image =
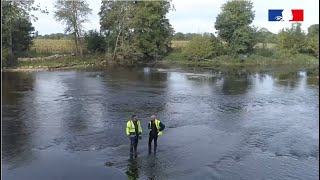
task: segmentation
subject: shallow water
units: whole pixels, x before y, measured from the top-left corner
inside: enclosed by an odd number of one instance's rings
[[[3,179],[13,179],[150,179],[311,179],[319,179],[319,87],[318,70],[294,69],[275,68],[263,71],[250,71],[243,69],[221,71],[212,69],[187,69],[143,68],[131,69],[117,68],[115,69],[104,69],[24,73],[12,72],[3,73],[3,90],[2,149]],[[143,133],[143,139],[139,141],[139,153],[136,159],[129,159],[129,141],[125,135],[125,123],[133,112],[141,118]],[[166,126],[164,134],[158,140],[158,154],[147,155],[148,132],[147,127],[149,116],[155,112]]]

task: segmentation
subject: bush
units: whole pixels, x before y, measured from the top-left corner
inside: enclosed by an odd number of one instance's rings
[[[195,37],[187,44],[185,48],[183,48],[183,55],[189,60],[199,60],[206,59],[210,58],[215,57],[224,53],[223,48],[223,47],[220,41],[219,41],[213,36],[206,35],[202,36],[199,36]]]
[[[308,50],[310,50],[315,56],[315,57],[319,58],[319,33],[318,35],[314,35],[314,36],[309,38],[308,41]]]
[[[85,34],[85,44],[88,51],[92,52],[96,52],[103,53],[105,52],[107,47],[106,44],[105,37],[102,36],[101,33],[100,33],[95,30],[90,30],[89,32]]]
[[[291,53],[292,54],[300,53],[304,52],[307,48],[306,36],[304,32],[303,32],[301,28],[301,24],[297,23],[296,24],[292,24],[291,28],[284,29],[278,34],[278,38],[277,47],[278,49],[287,51]]]
[[[172,61],[182,61],[186,59],[184,55],[181,50],[182,49],[173,49],[175,50],[171,51],[165,59],[165,60]]]
[[[258,55],[264,57],[272,57],[274,53],[274,50],[272,49],[261,48],[258,48],[254,49],[254,50],[253,54]]]

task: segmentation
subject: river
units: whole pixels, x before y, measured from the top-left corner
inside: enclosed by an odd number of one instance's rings
[[[147,68],[116,68],[30,72],[3,72],[2,97],[2,175],[5,180],[31,179],[35,180],[78,179],[179,179],[183,180],[200,179],[246,179],[251,180],[265,179],[284,180],[289,179],[314,180],[319,178],[319,71],[300,68],[271,68],[264,70],[250,70],[241,68],[224,70],[187,68]],[[129,140],[125,134],[125,126],[132,113],[139,115],[144,135],[139,142],[137,158],[129,159]],[[147,146],[148,138],[147,125],[152,114],[156,114],[166,126],[163,136],[158,138],[158,153],[149,155]]]

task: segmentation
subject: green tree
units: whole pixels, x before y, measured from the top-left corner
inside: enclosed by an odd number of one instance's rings
[[[166,15],[172,7],[170,1],[158,1],[154,2],[144,1],[103,1],[101,7],[100,14],[100,20],[101,30],[107,34],[108,44],[108,52],[112,52],[112,56],[114,60],[123,61],[130,61],[129,63],[147,59],[159,59],[165,55],[168,52],[172,38],[173,30]]]
[[[256,34],[256,30],[253,28],[249,26],[244,26],[240,27],[233,32],[232,41],[233,42],[229,44],[229,53],[235,55],[240,54],[244,54],[251,53],[253,50],[254,45],[257,43]]]
[[[111,48],[106,50],[108,53],[112,52],[113,59],[117,59],[117,54],[124,54],[122,50],[125,45],[130,43],[128,42],[132,36],[133,32],[131,28],[132,26],[131,19],[133,18],[134,6],[135,1],[102,1],[101,9],[99,13],[100,17],[100,24],[101,30],[105,32],[107,36],[108,41],[107,42],[107,47]]]
[[[39,5],[34,5],[34,0],[26,1],[13,1],[1,0],[1,19],[2,41],[2,57],[1,59],[3,63],[3,67],[15,65],[16,61],[19,51],[23,50],[24,51],[28,50],[31,44],[32,32],[35,29],[32,27],[31,20],[36,21],[38,18],[29,12],[34,11],[41,11],[43,14],[48,12],[39,8]]]
[[[307,36],[309,37],[313,37],[314,36],[319,35],[319,24],[314,24],[309,27],[308,28],[308,32]]]
[[[277,45],[280,50],[287,51],[291,53],[301,53],[305,51],[307,47],[306,36],[304,32],[302,31],[300,23],[296,23],[292,24],[291,28],[288,28],[282,29],[278,35],[278,41]]]
[[[157,60],[162,58],[166,54],[168,53],[171,44],[172,36],[174,31],[169,21],[166,17],[167,13],[170,11],[171,7],[170,1],[138,1],[137,5],[134,12],[134,17],[133,21],[134,27],[134,40],[137,44],[139,48],[143,52],[144,58]]]
[[[177,34],[176,32],[173,36],[173,40],[181,41],[185,40],[185,35],[183,33],[179,32]]]
[[[82,55],[82,45],[81,40],[83,29],[83,23],[87,22],[88,21],[87,16],[91,14],[92,10],[92,9],[89,8],[89,4],[84,0],[75,1],[71,1],[57,0],[54,4],[55,9],[54,14],[56,20],[62,22],[66,24],[65,33],[69,32],[73,33],[76,47],[76,51],[77,55]]]
[[[266,47],[268,43],[272,43],[272,44],[276,43],[276,35],[271,32],[266,28],[261,28],[257,30],[256,37],[257,43],[262,43],[262,47],[265,48],[266,48]]]
[[[308,47],[318,59],[319,57],[319,34],[317,35],[315,35],[310,38],[309,37],[308,43]]]
[[[225,41],[228,46],[230,51],[236,54],[243,53],[250,53],[252,50],[256,40],[254,39],[255,33],[254,27],[249,27],[254,18],[253,3],[250,1],[244,0],[238,1],[240,0],[232,0],[227,2],[221,7],[222,11],[217,17],[215,24],[215,28],[218,32],[218,36],[224,41]]]
[[[106,48],[106,44],[105,37],[100,33],[95,30],[91,30],[87,33],[85,33],[85,37],[84,38],[87,50],[89,50],[91,52],[97,52],[101,53],[105,52]]]
[[[15,28],[12,33],[15,35],[12,38],[12,48],[13,54],[18,54],[16,55],[22,54],[28,51],[30,48],[32,44],[32,41],[34,37],[33,34],[35,33],[34,30],[35,30],[30,21],[26,19],[22,18],[19,19],[18,18],[15,24]]]
[[[308,28],[307,40],[308,44],[308,48],[318,59],[319,57],[319,24],[314,24],[312,25]]]

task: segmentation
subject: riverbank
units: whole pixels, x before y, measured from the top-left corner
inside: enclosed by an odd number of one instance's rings
[[[75,68],[75,69],[79,68],[94,67],[99,66],[97,67],[105,66],[107,63],[101,55],[94,55],[89,56],[85,56],[82,58],[71,56],[73,57],[60,57],[55,59],[45,60],[20,61],[18,63],[16,67],[8,68],[3,69],[3,71],[10,72],[25,71],[23,72],[38,71],[54,70],[63,69],[71,69]]]
[[[234,58],[228,55],[220,56],[213,59],[208,59],[196,61],[194,60],[188,60],[184,57],[182,53],[178,51],[173,51],[161,61],[150,63],[152,65],[175,66],[200,67],[216,68],[243,67],[256,67],[258,66],[262,68],[269,66],[283,66],[287,65],[294,66],[306,67],[310,68],[319,67],[319,59],[307,54],[283,54],[279,53],[271,54],[263,56],[257,53],[251,55],[245,58]],[[3,69],[2,71],[23,71],[27,72],[32,71],[59,70],[57,69],[72,69],[96,67],[103,67],[112,65],[116,64],[111,61],[108,61],[104,55],[87,55],[81,58],[73,56],[71,57],[59,57],[55,59],[45,60],[19,61],[16,67]],[[145,64],[139,64],[142,65],[147,65]]]
[[[224,66],[222,67],[237,66],[257,66],[280,65],[291,65],[308,66],[319,67],[319,59],[313,56],[306,54],[290,54],[281,52],[277,52],[273,50],[257,50],[252,54],[246,57],[242,57],[235,58],[229,55],[224,55],[216,57],[212,59],[193,60],[189,60],[185,57],[181,51],[178,50],[171,52],[168,56],[164,58],[164,62],[167,64],[187,66],[210,67],[217,67]]]

